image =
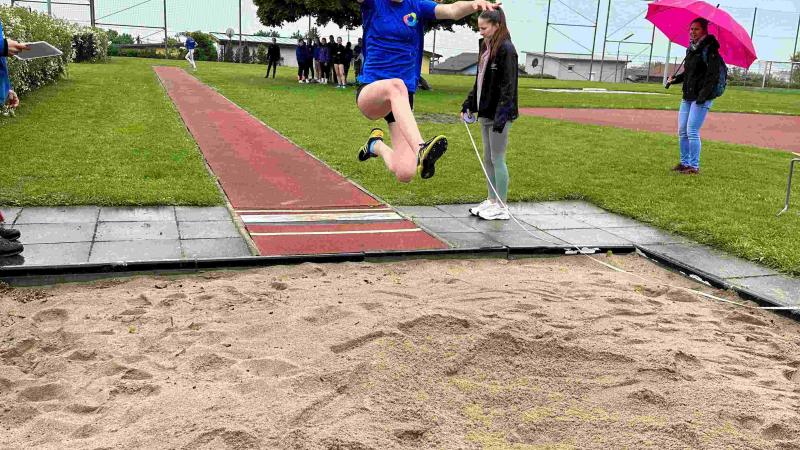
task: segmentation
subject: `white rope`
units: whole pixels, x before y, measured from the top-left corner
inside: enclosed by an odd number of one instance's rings
[[[604,262],[590,255],[587,248],[582,249],[578,246],[564,239],[559,238],[580,254],[585,256],[594,262],[614,271],[632,276],[646,282],[674,289],[682,290],[696,295],[750,309],[769,310],[800,311],[800,307],[780,306],[782,307],[758,306],[749,305],[726,299],[694,289],[678,286],[671,285],[654,279],[650,279]],[[561,244],[550,241],[534,234],[517,219],[500,196],[489,176],[467,122],[462,120],[465,126],[477,158],[488,183],[502,207],[506,209],[509,215],[520,228],[532,237],[538,240],[544,241],[553,245],[560,246]],[[540,232],[549,235],[549,233],[534,226],[535,225],[527,224]]]

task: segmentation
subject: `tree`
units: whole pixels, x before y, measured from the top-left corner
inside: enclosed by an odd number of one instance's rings
[[[197,44],[195,52],[195,59],[203,61],[217,61],[218,57],[218,54],[215,46],[213,37],[209,34],[203,33],[199,31],[194,31],[196,32],[186,33],[193,38]]]
[[[271,27],[279,27],[288,22],[295,22],[304,17],[313,16],[318,26],[324,26],[331,22],[343,28],[353,28],[361,25],[360,7],[358,2],[354,1],[308,0],[253,0],[257,8],[257,15],[263,25]],[[448,21],[441,21],[436,23],[437,28],[452,31],[453,25],[468,25],[477,31],[477,15],[473,14],[458,22]],[[458,0],[441,0],[440,3],[452,3]]]
[[[240,63],[249,64],[252,62],[250,53],[249,46],[245,45],[243,46],[242,47],[241,54],[239,60]]]
[[[253,35],[255,36],[268,37],[277,37],[275,38],[281,37],[279,32],[276,30],[264,31],[266,30],[259,30]]]
[[[318,28],[316,27],[312,27],[305,35],[307,41],[313,41],[316,39],[320,37]]]
[[[298,40],[299,39],[304,39],[304,38],[303,34],[299,31],[295,31],[290,37],[292,39]]]
[[[127,44],[134,44],[134,39],[131,35],[126,33],[120,34],[114,30],[108,30],[108,36],[112,44],[120,45]]]
[[[268,63],[267,56],[267,49],[264,45],[260,45],[257,47],[256,54],[256,62],[260,64],[266,64]]]
[[[791,85],[800,85],[800,53],[796,53],[796,54],[792,56],[791,61],[797,64],[793,64],[790,70],[791,76]]]
[[[234,62],[234,46],[233,44],[229,42],[225,47],[223,55],[223,60],[226,62]]]

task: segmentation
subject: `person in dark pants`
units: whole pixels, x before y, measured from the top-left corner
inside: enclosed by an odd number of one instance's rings
[[[683,95],[679,113],[680,162],[672,170],[685,174],[699,174],[699,168],[701,147],[700,130],[713,103],[716,88],[720,81],[720,72],[722,68],[722,59],[719,53],[720,46],[715,36],[708,34],[708,20],[699,17],[690,24],[690,34],[691,42],[684,63],[684,69],[682,73],[668,79],[667,87],[672,84],[683,83]]]
[[[298,39],[298,46],[296,50],[296,57],[298,64],[298,83],[308,83],[308,73],[309,75],[308,67],[312,61],[312,55],[308,46],[306,46],[303,39]]]
[[[277,66],[280,59],[280,49],[277,43],[276,38],[272,37],[272,43],[269,45],[267,53],[268,66],[267,71],[265,78],[269,78],[270,71],[272,68],[272,78],[275,78]]]
[[[344,82],[347,86],[347,81],[351,64],[353,59],[354,55],[351,42],[347,42],[344,53]]]
[[[12,89],[10,81],[7,60],[7,56],[13,56],[29,48],[26,44],[22,44],[10,39],[5,39],[2,22],[0,22],[0,105],[6,105],[13,109],[19,107],[19,99],[16,93]],[[7,257],[17,255],[23,252],[24,248],[22,244],[16,241],[21,237],[19,230],[4,227],[4,218],[0,212],[0,257]]]
[[[482,132],[484,151],[484,163],[489,180],[487,200],[470,210],[471,214],[487,220],[509,220],[510,216],[506,204],[509,182],[509,177],[506,161],[506,149],[512,123],[518,116],[518,54],[512,42],[504,12],[500,9],[492,11],[485,11],[479,16],[478,23],[479,31],[483,38],[479,45],[478,71],[475,84],[462,106],[462,116],[466,123],[473,122],[475,112]]]
[[[327,42],[326,38],[322,38],[319,51],[319,57],[321,69],[320,76],[320,83],[326,84],[328,81],[328,77],[330,61],[330,51]]]
[[[338,83],[335,65],[336,66],[335,57],[337,50],[337,44],[333,35],[329,35],[328,48],[330,61],[327,67],[328,71],[326,77],[331,85],[335,81]]]
[[[364,57],[363,52],[363,43],[362,38],[359,38],[357,43],[353,50],[354,58],[354,65],[356,79],[361,73],[361,68],[363,64]]]
[[[322,77],[322,73],[320,61],[320,51],[321,45],[319,37],[314,38],[314,43],[312,47],[313,67],[315,73],[314,82],[320,82],[320,78]]]

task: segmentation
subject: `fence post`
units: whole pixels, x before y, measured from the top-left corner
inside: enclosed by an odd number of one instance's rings
[[[608,6],[607,11],[605,33],[604,31],[603,47],[601,57],[599,81],[603,83],[603,73],[606,50],[606,47],[608,35],[608,29],[610,20],[611,2],[613,0],[608,0]]]
[[[96,27],[95,6],[95,0],[89,0],[90,14],[90,21],[92,28]]]
[[[546,24],[544,40],[542,61],[541,64],[541,75],[543,79],[544,73],[546,60],[547,48],[547,43],[548,33],[550,25],[550,20],[551,0],[548,0],[548,4]]]
[[[169,59],[168,46],[168,39],[167,16],[167,7],[166,0],[163,0],[163,7],[164,29],[164,41],[165,55],[165,59]]]

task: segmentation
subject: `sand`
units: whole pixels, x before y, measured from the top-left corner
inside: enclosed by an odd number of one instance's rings
[[[39,289],[0,289],[0,448],[366,449],[711,448],[800,449],[800,323],[777,315],[719,303],[612,272],[581,257],[521,260],[449,260],[370,264],[306,265],[166,278],[145,277]],[[633,255],[606,259],[641,274],[684,286],[700,286]]]

